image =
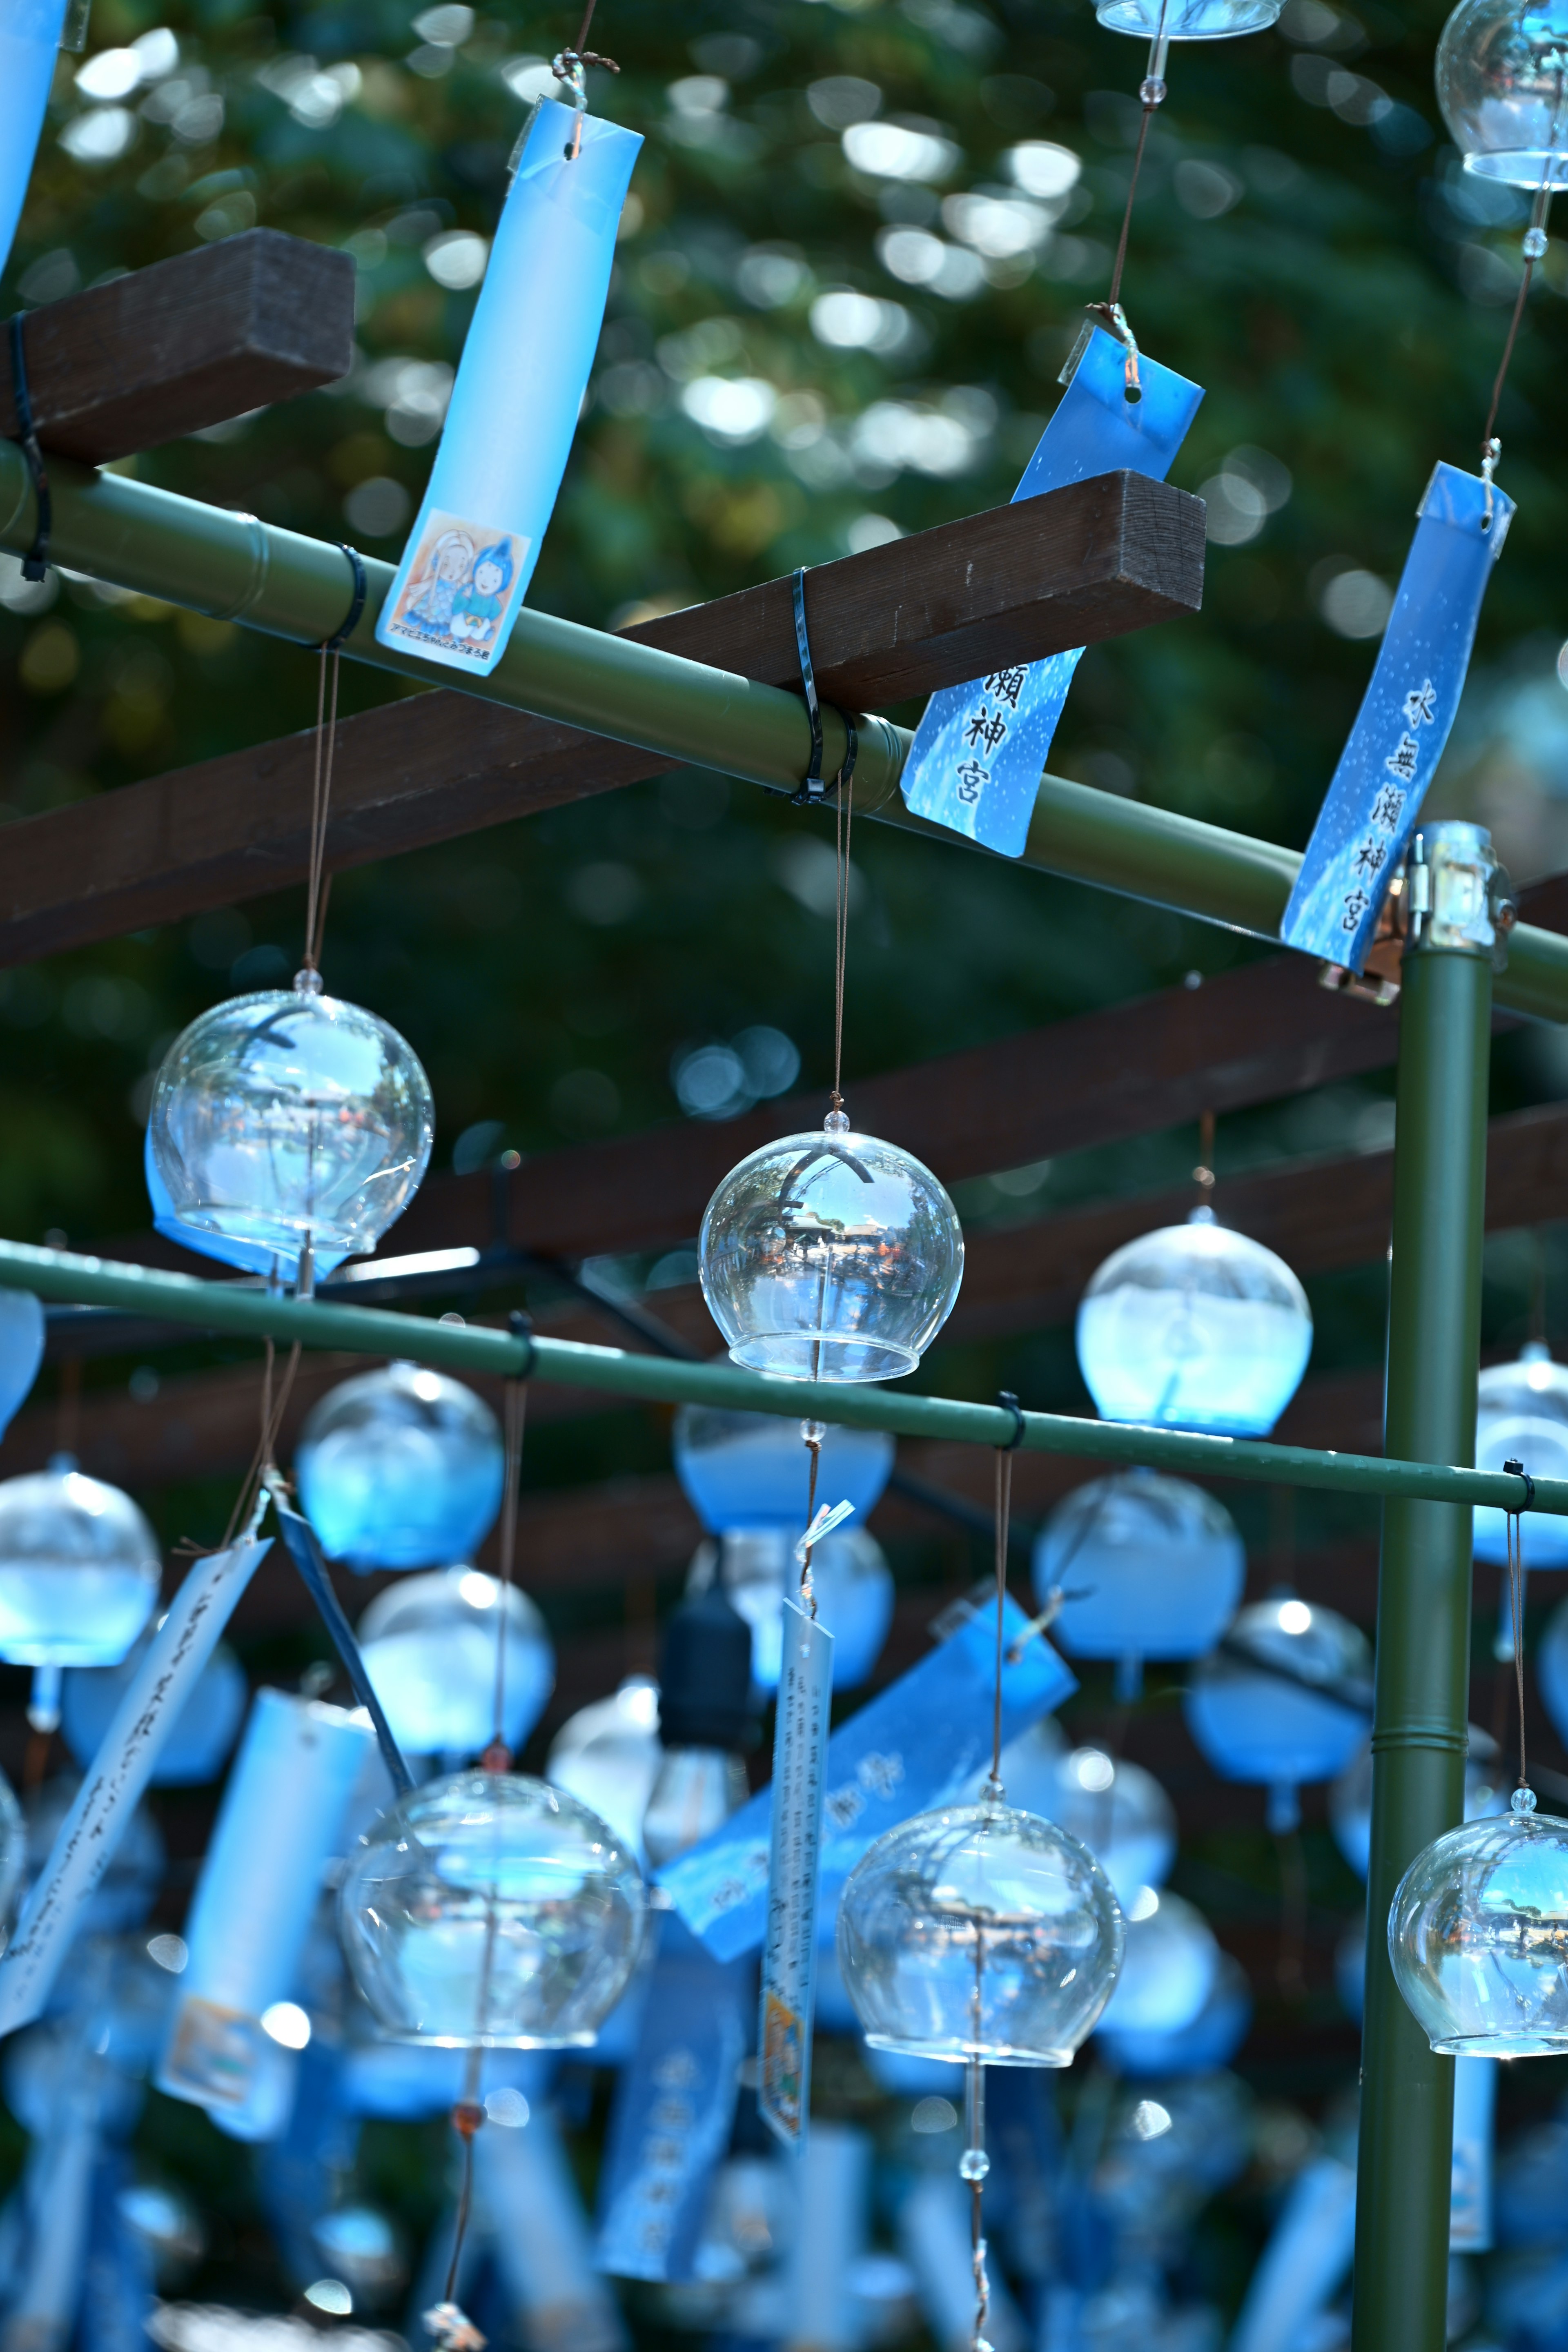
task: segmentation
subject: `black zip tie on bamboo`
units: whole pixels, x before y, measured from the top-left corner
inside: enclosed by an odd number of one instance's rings
[[[804,695],[812,734],[812,754],[805,779],[792,798],[794,805],[815,806],[826,802],[827,788],[823,776],[824,729],[806,622],[805,592],[805,568],[796,570],[792,582],[795,630]],[[852,720],[842,713],[847,745],[835,784],[841,795],[852,782],[858,755],[858,736]]]
[[[284,1542],[314,1602],[341,1660],[358,1704],[367,1711],[395,1792],[400,1800],[413,1793],[416,1784],[376,1694],[353,1630],[332,1588],[310,1523],[289,1507],[275,1472],[266,1480]]]
[[[16,312],[8,321],[13,394],[17,427],[16,437],[21,446],[36,500],[36,525],[33,541],[22,560],[22,577],[36,583],[45,580],[52,526],[52,497],[36,431],[24,348],[24,313]]]
[[[1017,1451],[1023,1444],[1026,1432],[1026,1417],[1015,1392],[1004,1391],[998,1392],[996,1401],[998,1408],[1012,1414],[1015,1425],[1013,1433],[999,1449],[1009,1453]]]
[[[346,616],[336,632],[322,641],[320,649],[324,654],[340,652],[357,626],[364,610],[368,593],[368,580],[363,561],[358,551],[346,542],[340,542],[341,549],[350,563],[353,579],[353,593]]]

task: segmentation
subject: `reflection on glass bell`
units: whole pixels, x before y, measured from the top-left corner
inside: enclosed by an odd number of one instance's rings
[[[1219,39],[1248,34],[1272,26],[1279,18],[1284,0],[1097,0],[1096,17],[1104,27],[1148,41]]]
[[[1191,1484],[1141,1469],[1094,1481],[1071,1492],[1053,1511],[1035,1545],[1035,1591],[1042,1607],[1058,1586],[1069,1594],[1054,1622],[1052,1636],[1069,1655],[1118,1660],[1120,1697],[1136,1696],[1143,1658],[1181,1659],[1201,1655],[1220,1637],[1235,1612],[1245,1587],[1246,1561],[1243,1543],[1228,1514],[1212,1496]]]
[[[1193,2024],[1208,2000],[1218,1972],[1221,1952],[1211,1929],[1195,1907],[1175,1895],[1148,1886],[1140,1889],[1127,1907],[1125,1950],[1121,1969],[1102,2021],[1105,2030],[1173,2034]]]
[[[1522,188],[1560,187],[1568,182],[1568,0],[1462,0],[1444,26],[1436,55],[1436,93],[1446,122],[1469,172]]]
[[[1410,1864],[1390,1907],[1387,1933],[1392,1968],[1402,1996],[1436,2050],[1449,2054],[1516,2057],[1568,2053],[1568,1821],[1535,1815],[1533,1792],[1520,1789],[1507,1815],[1464,1824],[1434,1842]]]
[[[174,1042],[158,1072],[148,1126],[152,1154],[173,1214],[183,1224],[275,1254],[284,1275],[294,1279],[306,1242],[324,1258],[370,1252],[411,1199],[425,1173],[435,1129],[429,1081],[412,1050],[390,1025],[359,1007],[322,994],[318,975],[302,971],[293,989],[262,992],[226,1000],[198,1018]]]
[[[576,1711],[557,1734],[549,1753],[545,1776],[607,1822],[619,1844],[640,1855],[642,1822],[663,1756],[658,1736],[659,1689],[652,1676],[638,1675],[625,1679],[614,1696]]]
[[[1099,2030],[1101,2047],[1118,2072],[1125,2076],[1163,2079],[1209,2074],[1228,2066],[1247,2037],[1254,2010],[1247,1972],[1233,1956],[1221,1951],[1211,1989],[1201,2009],[1186,2026],[1173,2031],[1123,2027],[1107,2012]],[[1133,1945],[1134,1932],[1129,1931],[1129,1948]]]
[[[1169,1799],[1154,1776],[1137,1764],[1113,1758],[1094,1747],[1080,1747],[1054,1759],[1043,1786],[1009,1780],[1009,1792],[1083,1843],[1100,1863],[1125,1912],[1144,1889],[1161,1886],[1174,1861],[1177,1840],[1176,1818]]]
[[[470,1770],[420,1787],[379,1818],[350,1858],[340,1895],[340,1930],[350,1969],[384,2030],[395,2038],[460,2046],[587,2047],[626,1984],[641,1948],[647,1897],[637,1864],[603,1822],[573,1798],[535,1779]]]
[[[1371,1741],[1363,1746],[1333,1784],[1329,1796],[1330,1822],[1335,1840],[1347,1863],[1364,1881],[1369,1872],[1373,1775]],[[1471,1749],[1465,1774],[1465,1817],[1467,1821],[1493,1817],[1508,1811],[1508,1778],[1490,1737],[1471,1725],[1469,1731]]]
[[[798,1134],[764,1146],[742,1161],[721,1184],[705,1211],[698,1245],[703,1295],[736,1364],[784,1378],[852,1383],[900,1376],[911,1371],[951,1311],[962,1279],[963,1246],[957,1213],[944,1189],[922,1164],[895,1146],[850,1130],[846,1113],[834,1112],[820,1133]]]
[[[154,1230],[165,1238],[198,1255],[270,1279],[279,1279],[295,1268],[295,1261],[282,1259],[272,1246],[184,1224],[174,1213],[167,1187],[158,1171],[150,1127],[144,1135],[144,1173]],[[313,1250],[313,1274],[318,1282],[340,1265],[347,1252],[319,1247]]]
[[[1269,1788],[1268,1824],[1277,1833],[1290,1830],[1299,1818],[1295,1791],[1300,1783],[1332,1778],[1342,1771],[1364,1735],[1371,1712],[1372,1651],[1363,1633],[1338,1613],[1282,1591],[1241,1612],[1231,1630],[1225,1650],[1197,1663],[1184,1694],[1184,1713],[1193,1738],[1221,1777]]]
[[[872,1672],[887,1638],[894,1604],[894,1579],[879,1544],[864,1529],[850,1528],[837,1529],[813,1547],[812,1573],[819,1619],[834,1638],[833,1684],[837,1691],[858,1687]],[[722,1590],[752,1630],[752,1677],[758,1691],[775,1691],[782,1673],[783,1598],[798,1588],[801,1568],[795,1550],[803,1525],[742,1528],[702,1545],[694,1558],[687,1586],[689,1593],[709,1589],[716,1571]]]
[[[1521,1461],[1532,1478],[1568,1478],[1568,1367],[1554,1364],[1543,1342],[1527,1342],[1517,1361],[1483,1369],[1479,1380],[1475,1467],[1500,1474],[1508,1459]],[[1525,1568],[1555,1569],[1568,1566],[1568,1523],[1548,1515],[1525,1512],[1517,1522]],[[1508,1517],[1501,1509],[1480,1506],[1474,1513],[1474,1554],[1480,1560],[1505,1566],[1508,1559]]]
[[[1092,1276],[1078,1311],[1076,1341],[1080,1370],[1102,1419],[1241,1436],[1267,1435],[1296,1391],[1310,1356],[1312,1328],[1309,1303],[1295,1275],[1272,1251],[1215,1222],[1213,1211],[1200,1207],[1184,1224],[1157,1230],[1113,1253]]]
[[[319,1402],[307,1419],[297,1447],[295,1465],[302,1507],[329,1557],[344,1559],[355,1570],[438,1568],[472,1558],[500,1510],[505,1459],[499,1423],[485,1402],[460,1381],[427,1367],[399,1360],[342,1382]]]
[[[159,1597],[161,1556],[153,1531],[132,1501],[117,1489],[81,1473],[69,1454],[59,1454],[47,1470],[0,1482],[0,1659],[38,1669],[30,1717],[37,1729],[52,1729],[58,1721],[58,1670],[67,1665],[101,1666],[118,1664],[142,1632]]]
[[[44,1313],[39,1300],[29,1292],[8,1288],[0,1290],[0,1436],[31,1390],[42,1361],[46,1337]],[[890,1461],[893,1441],[886,1440]]]
[[[514,1753],[523,1746],[554,1686],[554,1653],[541,1612],[525,1593],[473,1567],[458,1566],[402,1580],[378,1595],[360,1620],[356,1633],[367,1669],[398,1745],[412,1755],[463,1757],[479,1754],[493,1736],[499,1609],[504,1606],[506,1623],[502,1738]]]
[[[1121,1915],[1106,1875],[1079,1842],[1037,1816],[985,1801],[921,1814],[884,1833],[863,1856],[845,1885],[838,1917],[837,1949],[842,1980],[871,2047],[931,2059],[1065,2067],[1095,2024],[1115,1983],[1124,1945]]]
[[[673,1441],[674,1465],[684,1492],[705,1528],[715,1535],[750,1527],[790,1527],[797,1536],[806,1527],[811,1460],[798,1422],[777,1416],[687,1404],[676,1415]],[[824,1423],[816,1492],[820,1502],[849,1501],[863,1518],[881,1497],[893,1466],[896,1441],[890,1433]]]
[[[247,1678],[233,1651],[220,1643],[204,1667],[164,1738],[151,1778],[154,1786],[195,1786],[216,1779],[238,1735],[248,1696]],[[63,1676],[61,1729],[74,1759],[84,1769],[97,1754],[114,1715],[141,1664],[156,1627],[151,1624],[117,1667],[70,1670]]]

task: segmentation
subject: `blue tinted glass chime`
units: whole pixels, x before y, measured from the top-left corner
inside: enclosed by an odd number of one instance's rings
[[[798,1422],[782,1417],[688,1404],[675,1416],[673,1462],[683,1490],[705,1528],[714,1535],[753,1526],[791,1527],[798,1534],[806,1525],[811,1462]],[[817,1502],[849,1501],[862,1518],[881,1497],[893,1466],[896,1442],[890,1433],[824,1423],[817,1481]]]
[[[1003,1757],[1003,1770],[1009,1794],[1019,1803],[1050,1820],[1082,1843],[1100,1863],[1125,1912],[1145,1888],[1161,1886],[1173,1864],[1177,1843],[1177,1820],[1168,1797],[1152,1773],[1089,1745],[1053,1756],[1042,1771],[1022,1774],[1008,1760],[1024,1743],[1016,1742]]]
[[[850,1130],[846,1115],[833,1112],[822,1132],[794,1135],[751,1153],[721,1184],[705,1212],[698,1247],[704,1297],[736,1364],[784,1378],[852,1383],[901,1376],[911,1371],[952,1310],[962,1277],[963,1245],[957,1213],[939,1181],[912,1156],[886,1142]]]
[[[249,1693],[246,1676],[235,1654],[221,1643],[202,1671],[164,1738],[152,1777],[154,1786],[203,1785],[217,1778],[237,1738]],[[142,1664],[154,1630],[150,1626],[118,1666],[71,1670],[64,1675],[61,1698],[61,1729],[74,1758],[84,1769],[99,1752],[114,1716]]]
[[[58,1721],[60,1669],[68,1666],[105,1667],[121,1662],[146,1624],[159,1596],[162,1559],[154,1533],[135,1504],[119,1490],[80,1472],[72,1456],[61,1454],[46,1470],[0,1483],[0,1659],[36,1668],[31,1718],[37,1729],[52,1729]]]
[[[659,1689],[651,1676],[640,1675],[626,1678],[613,1696],[579,1710],[558,1731],[549,1751],[546,1777],[606,1822],[620,1844],[640,1856],[642,1822],[664,1757],[659,1737]]]
[[[1187,1725],[1201,1751],[1222,1777],[1270,1789],[1270,1826],[1282,1832],[1295,1825],[1295,1790],[1303,1783],[1333,1778],[1343,1769],[1366,1733],[1371,1713],[1372,1650],[1363,1633],[1338,1613],[1282,1591],[1241,1612],[1231,1630],[1226,1650],[1197,1663],[1184,1697]]]
[[[1194,1906],[1175,1895],[1147,1886],[1139,1890],[1126,1908],[1126,1941],[1121,1969],[1101,2021],[1106,2032],[1178,2033],[1193,2024],[1208,2000],[1217,1975],[1221,1952],[1210,1927]]]
[[[399,1747],[414,1755],[476,1756],[489,1741],[494,1727],[499,1627],[505,1622],[501,1737],[514,1751],[521,1748],[542,1710],[554,1684],[554,1654],[542,1617],[525,1593],[484,1572],[465,1565],[401,1580],[373,1601],[356,1629],[367,1669]]]
[[[1100,1416],[1109,1420],[1235,1435],[1267,1435],[1299,1385],[1311,1349],[1311,1316],[1304,1292],[1293,1273],[1272,1251],[1215,1223],[1211,1210],[1199,1209],[1185,1224],[1158,1230],[1118,1250],[1094,1274],[1079,1308],[1076,1337],[1079,1366]]]
[[[1479,1469],[1500,1474],[1507,1459],[1518,1460],[1533,1478],[1568,1479],[1568,1368],[1553,1362],[1543,1342],[1527,1342],[1517,1361],[1487,1367],[1479,1377],[1475,1465]],[[1568,1521],[1542,1514],[1522,1513],[1517,1521],[1521,1555],[1527,1568],[1554,1569],[1568,1566]],[[1508,1517],[1501,1509],[1480,1506],[1474,1513],[1474,1551],[1477,1559],[1502,1566],[1508,1559]]]
[[[281,1273],[294,1280],[307,1243],[322,1260],[371,1252],[413,1196],[426,1171],[435,1129],[429,1081],[412,1050],[390,1025],[366,1011],[321,992],[317,975],[301,971],[292,990],[262,992],[227,1000],[195,1021],[172,1045],[157,1075],[149,1123],[150,1151],[172,1215],[183,1226],[275,1256]]]
[[[1188,1658],[1205,1653],[1225,1631],[1241,1599],[1246,1575],[1245,1548],[1231,1518],[1213,1496],[1186,1482],[1136,1469],[1075,1488],[1053,1511],[1035,1547],[1034,1586],[1042,1606],[1058,1587],[1068,1595],[1053,1624],[1053,1637],[1069,1655],[1121,1660]]]
[[[1370,1741],[1361,1748],[1330,1790],[1329,1810],[1331,1825],[1341,1853],[1363,1881],[1369,1874],[1373,1783],[1373,1759]],[[1465,1817],[1468,1822],[1496,1816],[1508,1811],[1508,1776],[1491,1741],[1474,1726],[1470,1727],[1471,1755],[1467,1762],[1465,1780]],[[1476,1751],[1483,1748],[1491,1751],[1486,1758]]]
[[[833,1682],[838,1691],[858,1687],[872,1672],[887,1638],[893,1611],[894,1581],[884,1553],[869,1533],[851,1527],[831,1533],[813,1547],[812,1575],[818,1618],[834,1638]],[[763,1693],[776,1690],[782,1674],[783,1599],[797,1590],[802,1570],[796,1553],[800,1528],[751,1526],[722,1536],[717,1546],[717,1575],[724,1593],[752,1630],[752,1675],[754,1686]],[[715,1573],[713,1545],[709,1543],[697,1555],[688,1590],[703,1590]]]
[[[31,1390],[42,1361],[46,1337],[44,1314],[39,1300],[30,1293],[13,1289],[0,1290],[0,1435],[4,1433]]]
[[[1097,20],[1109,29],[1148,41],[1221,39],[1249,34],[1271,26],[1279,18],[1284,0],[1097,0]]]
[[[323,1398],[308,1418],[297,1446],[295,1465],[302,1507],[327,1553],[360,1570],[447,1567],[470,1559],[500,1513],[505,1459],[499,1424],[487,1404],[466,1385],[428,1367],[399,1361],[344,1381]]]

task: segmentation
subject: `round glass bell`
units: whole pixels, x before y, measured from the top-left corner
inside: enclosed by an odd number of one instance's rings
[[[1568,180],[1568,0],[1462,0],[1445,25],[1436,53],[1436,93],[1443,116],[1468,172],[1521,188],[1562,187]]]
[[[836,1941],[842,1980],[870,2047],[924,2059],[1066,2067],[1094,2026],[1115,1983],[1124,1945],[1121,1916],[1108,1879],[1084,1846],[1050,1822],[1000,1804],[985,1802],[919,1814],[879,1837],[852,1871],[841,1897]]]
[[[80,1472],[70,1454],[59,1454],[47,1470],[0,1482],[0,1659],[41,1669],[114,1665],[125,1656],[157,1604],[162,1559],[154,1532],[134,1503],[120,1490]]]
[[[809,1517],[810,1459],[799,1422],[777,1416],[687,1404],[676,1415],[673,1437],[674,1466],[683,1489],[706,1530],[717,1535],[752,1527],[792,1527],[798,1535]],[[863,1518],[879,1500],[892,1470],[897,1443],[890,1433],[823,1423],[816,1491],[819,1502],[849,1501]]]
[[[1554,1364],[1543,1342],[1527,1342],[1517,1361],[1486,1368],[1479,1377],[1475,1467],[1500,1474],[1507,1460],[1519,1460],[1533,1478],[1568,1478],[1568,1367]],[[1525,1568],[1555,1569],[1568,1566],[1568,1520],[1525,1511],[1516,1520]],[[1478,1507],[1473,1516],[1475,1558],[1497,1565],[1507,1565],[1509,1515],[1492,1507]]]
[[[1215,1986],[1220,1964],[1220,1948],[1202,1914],[1179,1895],[1147,1885],[1137,1892],[1126,1909],[1125,1950],[1121,1971],[1101,2021],[1105,2031],[1115,2032],[1175,2034],[1191,2026],[1202,2012]]]
[[[642,1822],[664,1757],[659,1738],[659,1689],[653,1677],[640,1675],[626,1678],[612,1697],[592,1703],[571,1717],[556,1736],[549,1752],[545,1776],[607,1823],[618,1843],[629,1852],[641,1853]]]
[[[499,1515],[504,1482],[504,1455],[500,1426],[487,1403],[462,1382],[428,1367],[399,1360],[344,1381],[321,1399],[306,1421],[296,1449],[295,1466],[302,1506],[329,1557],[345,1560],[354,1570],[430,1569],[471,1559]]]
[[[1305,1292],[1290,1269],[1271,1250],[1215,1223],[1212,1210],[1200,1207],[1186,1223],[1157,1230],[1117,1250],[1093,1275],[1079,1308],[1075,1339],[1081,1373],[1102,1419],[1239,1436],[1268,1434],[1297,1389],[1310,1353],[1312,1324]]]
[[[894,1579],[879,1544],[864,1529],[837,1529],[813,1547],[812,1577],[819,1620],[834,1638],[833,1683],[837,1691],[858,1687],[871,1675],[887,1638],[894,1605]],[[752,1628],[752,1681],[762,1693],[777,1690],[782,1672],[783,1601],[798,1590],[801,1570],[795,1552],[801,1528],[793,1526],[738,1529],[700,1548],[688,1578],[688,1593],[707,1591],[716,1575],[723,1592]]]
[[[1087,1745],[1056,1758],[1039,1783],[1007,1782],[1012,1794],[1079,1840],[1097,1858],[1125,1913],[1145,1889],[1161,1886],[1174,1862],[1177,1841],[1176,1816],[1168,1798],[1155,1777],[1140,1766]]]
[[[4,1433],[33,1386],[43,1358],[46,1333],[44,1313],[38,1298],[26,1291],[0,1288],[0,1436]],[[890,1458],[893,1440],[887,1440]]]
[[[963,1274],[963,1243],[956,1211],[942,1186],[921,1163],[894,1146],[850,1129],[845,1114],[833,1113],[822,1132],[793,1135],[752,1152],[721,1184],[705,1211],[698,1246],[703,1295],[735,1363],[783,1378],[846,1383],[894,1378],[912,1371],[953,1307]]]
[[[1364,1881],[1369,1874],[1373,1777],[1373,1758],[1370,1741],[1364,1744],[1330,1789],[1329,1818],[1336,1843],[1347,1863]],[[1470,1728],[1471,1750],[1465,1773],[1465,1817],[1468,1822],[1496,1816],[1509,1810],[1508,1777],[1491,1738],[1472,1725]]]
[[[319,976],[302,971],[293,988],[231,998],[198,1018],[173,1044],[157,1074],[148,1127],[153,1160],[178,1223],[275,1255],[281,1272],[294,1280],[307,1242],[323,1257],[370,1253],[412,1197],[426,1171],[435,1129],[429,1082],[413,1051],[390,1025],[364,1010],[320,992]]]
[[[1435,2049],[1444,2053],[1502,2058],[1568,2053],[1568,1821],[1535,1814],[1532,1791],[1516,1790],[1510,1813],[1465,1824],[1439,1838],[1416,1856],[1400,1883],[1388,1916],[1388,1946],[1394,1975],[1407,2006]]]
[[[1057,1587],[1068,1594],[1053,1624],[1052,1636],[1069,1655],[1118,1660],[1121,1695],[1136,1696],[1143,1658],[1184,1659],[1207,1652],[1231,1622],[1245,1589],[1246,1551],[1232,1519],[1212,1495],[1185,1482],[1141,1469],[1090,1482],[1068,1494],[1051,1514],[1036,1544],[1033,1572],[1036,1593],[1042,1606]]]
[[[641,1948],[647,1905],[645,1886],[631,1853],[585,1805],[536,1779],[469,1770],[421,1786],[379,1818],[350,1858],[339,1896],[340,1931],[350,1970],[384,2032],[395,2039],[466,2047],[580,2048],[592,2046],[598,2026],[624,1990]]]
[[[247,1681],[234,1652],[220,1643],[204,1667],[165,1735],[151,1776],[153,1786],[197,1786],[217,1778],[237,1738],[248,1697]],[[156,1626],[150,1625],[117,1666],[70,1670],[62,1677],[61,1729],[74,1759],[84,1770],[98,1752],[116,1712],[142,1664]]]
[[[1239,1612],[1225,1648],[1196,1664],[1183,1701],[1188,1727],[1205,1757],[1221,1777],[1269,1788],[1269,1827],[1279,1832],[1292,1829],[1299,1816],[1294,1790],[1302,1783],[1334,1778],[1344,1769],[1366,1732],[1371,1712],[1372,1650],[1363,1633],[1338,1613],[1282,1591]]]
[[[271,1246],[184,1224],[174,1213],[170,1195],[157,1167],[150,1127],[144,1135],[144,1174],[154,1230],[162,1236],[198,1255],[276,1282],[298,1269],[296,1260],[284,1261]],[[314,1278],[320,1282],[342,1263],[346,1252],[316,1246],[312,1255]]]
[[[553,1688],[555,1655],[541,1612],[525,1593],[473,1567],[460,1566],[402,1579],[377,1596],[361,1617],[356,1634],[367,1670],[398,1745],[412,1755],[465,1757],[479,1753],[493,1736],[499,1623],[504,1612],[503,1738],[514,1753],[522,1748]]]
[[[1247,35],[1273,26],[1280,15],[1283,0],[1097,0],[1096,20],[1106,28],[1144,40],[1215,40]]]

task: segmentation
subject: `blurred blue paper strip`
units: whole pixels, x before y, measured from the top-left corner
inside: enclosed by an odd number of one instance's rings
[[[1486,587],[1515,509],[1495,487],[1489,496],[1481,478],[1439,462],[1420,506],[1418,524],[1370,685],[1311,834],[1279,930],[1290,947],[1359,972],[1372,943],[1389,880],[1408,843],[1458,710]]]
[[[1082,648],[997,670],[972,683],[938,691],[926,707],[903,771],[900,789],[909,810],[1004,855],[1022,854],[1047,758]],[[1163,480],[1204,397],[1202,388],[1142,356],[1139,364],[1143,397],[1134,404],[1126,399],[1125,351],[1116,339],[1095,328],[1014,496],[1015,502],[1109,472],[1129,470]]]
[[[847,1876],[878,1836],[915,1814],[947,1802],[967,1801],[969,1783],[990,1762],[995,1643],[995,1614],[985,1608],[833,1733],[828,1742],[818,1883],[819,1901],[835,1905]],[[732,1959],[763,1944],[771,1844],[771,1790],[763,1790],[713,1834],[670,1863],[658,1876],[679,1915],[719,1959]],[[1044,1637],[1036,1636],[1003,1669],[1003,1744],[1062,1703],[1077,1687],[1076,1679]],[[1012,1601],[1007,1601],[1004,1636],[1010,1645],[1028,1622]]]
[[[534,110],[501,215],[425,499],[376,626],[377,642],[471,674],[488,674],[500,659],[534,568],[561,484],[599,337],[622,207],[641,138],[613,123],[584,116],[580,154],[569,161],[565,152],[578,118],[574,110],[547,98]]]
[[[66,0],[9,0],[0,11],[0,269],[6,264],[22,211],[43,123],[64,22]]]
[[[637,2053],[622,2078],[612,2112],[600,2190],[596,2267],[610,2274],[659,2281],[689,2279],[716,2170],[728,2152],[737,2098],[738,2069],[746,2051],[754,1993],[752,1970],[745,1962],[721,1962],[668,1912],[657,1916],[658,1944]]]

